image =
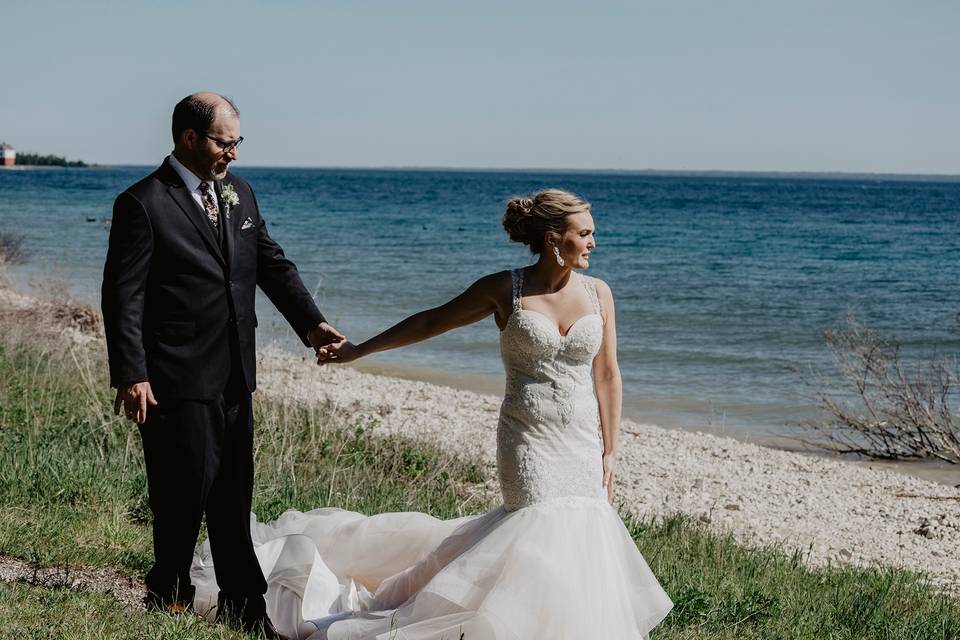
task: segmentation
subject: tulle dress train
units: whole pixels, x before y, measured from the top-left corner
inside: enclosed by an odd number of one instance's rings
[[[607,640],[645,638],[673,607],[603,492],[598,408],[591,375],[592,362],[602,343],[603,322],[593,280],[578,274],[594,305],[594,313],[580,319],[562,336],[545,316],[522,307],[523,270],[515,270],[513,276],[513,311],[500,337],[507,382],[497,432],[498,473],[504,503],[485,514],[444,521],[419,513],[387,513],[370,516],[327,507],[304,513],[289,511],[272,523],[251,523],[257,554],[268,584],[267,610],[275,626],[285,637],[315,640],[543,640],[603,638]],[[197,611],[214,611],[218,589],[208,543],[199,546],[192,571]]]

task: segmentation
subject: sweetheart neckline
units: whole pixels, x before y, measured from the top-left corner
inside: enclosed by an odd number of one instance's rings
[[[574,328],[583,320],[587,318],[596,316],[602,318],[601,313],[595,312],[583,315],[576,319],[568,328],[567,333],[560,333],[559,326],[555,324],[551,318],[540,312],[532,309],[519,308],[513,312],[508,320],[508,325],[510,320],[518,313],[522,312],[535,314],[543,319],[554,329],[554,333],[561,339],[565,339],[569,337]]]

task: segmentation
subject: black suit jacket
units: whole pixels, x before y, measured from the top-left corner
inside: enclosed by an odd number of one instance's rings
[[[223,184],[232,184],[240,200],[226,215],[221,205],[222,247],[215,231],[167,159],[154,173],[124,191],[115,201],[102,288],[102,304],[112,386],[116,387],[149,380],[156,396],[210,401],[223,393],[231,368],[231,345],[238,350],[244,383],[251,393],[256,387],[255,366],[255,288],[259,285],[308,347],[307,333],[324,319],[304,285],[296,268],[269,235],[252,190],[246,182],[229,173],[216,188],[219,195]]]

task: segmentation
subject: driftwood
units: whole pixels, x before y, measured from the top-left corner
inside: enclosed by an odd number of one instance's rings
[[[920,365],[908,367],[902,358],[900,341],[884,336],[851,318],[843,328],[825,332],[826,342],[835,359],[839,377],[815,373],[811,387],[826,419],[801,424],[802,441],[815,447],[845,454],[856,454],[875,459],[895,460],[928,459],[960,464],[960,418],[951,407],[956,398],[960,377],[955,359],[936,355]]]

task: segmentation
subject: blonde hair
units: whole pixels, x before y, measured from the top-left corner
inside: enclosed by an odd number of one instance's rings
[[[539,254],[544,250],[544,237],[547,232],[553,232],[560,235],[566,230],[566,216],[590,211],[591,205],[575,194],[559,189],[548,189],[539,192],[530,197],[515,197],[508,202],[503,219],[503,226],[511,240],[528,245],[532,253]]]

